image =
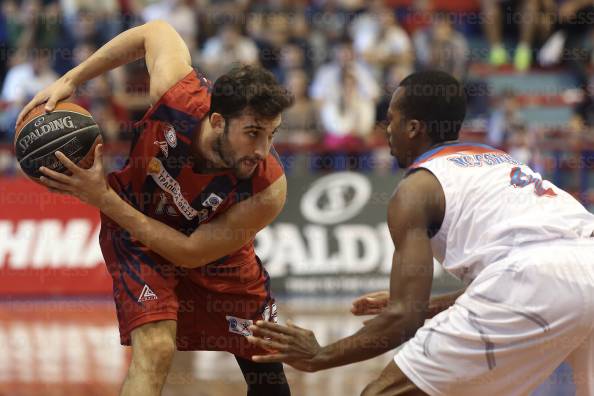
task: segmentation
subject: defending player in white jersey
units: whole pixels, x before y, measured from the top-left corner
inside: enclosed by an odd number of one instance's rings
[[[413,74],[403,80],[394,94],[388,111],[389,123],[387,134],[393,154],[407,173],[388,204],[388,224],[395,246],[389,292],[381,292],[356,300],[353,309],[354,314],[379,313],[355,334],[323,347],[318,344],[313,333],[289,323],[288,327],[260,321],[253,328],[252,342],[271,350],[269,355],[253,358],[260,362],[283,361],[303,371],[316,371],[372,358],[406,342],[380,376],[363,391],[363,395],[527,395],[546,379],[561,362],[568,361],[572,367],[577,395],[594,395],[594,216],[572,197],[505,153],[485,145],[457,142],[459,130],[465,115],[466,101],[462,86],[447,73],[430,71]],[[465,290],[430,300],[434,256],[444,268],[468,284]]]

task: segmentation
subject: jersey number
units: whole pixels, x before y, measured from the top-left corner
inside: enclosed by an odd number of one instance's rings
[[[518,188],[522,188],[528,186],[526,185],[534,184],[534,191],[536,195],[540,196],[544,196],[553,197],[557,195],[552,188],[544,188],[542,180],[539,175],[535,175],[524,173],[520,167],[514,167],[510,173],[510,183],[513,187]]]

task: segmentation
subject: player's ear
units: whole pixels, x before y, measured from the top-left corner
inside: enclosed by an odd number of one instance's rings
[[[219,113],[214,112],[210,115],[209,120],[213,129],[221,132],[224,130],[225,126],[225,118]]]
[[[414,119],[407,121],[407,126],[406,126],[408,137],[411,139],[415,138],[419,136],[421,132],[422,124],[419,120]]]

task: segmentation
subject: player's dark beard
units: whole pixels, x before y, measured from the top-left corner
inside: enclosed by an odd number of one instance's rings
[[[214,141],[212,149],[217,154],[224,164],[225,168],[236,168],[236,164],[233,158],[232,152],[230,149],[230,145],[228,133],[228,123],[226,123],[223,134],[218,136],[216,140]]]
[[[240,158],[239,160],[235,160],[233,151],[230,147],[231,145],[229,139],[228,126],[227,122],[222,135],[218,136],[214,142],[212,148],[213,150],[223,162],[225,168],[234,170],[235,176],[241,179],[245,179],[251,177],[251,174],[244,174],[240,173],[240,163],[244,158]],[[253,158],[244,157],[247,159],[251,159]]]

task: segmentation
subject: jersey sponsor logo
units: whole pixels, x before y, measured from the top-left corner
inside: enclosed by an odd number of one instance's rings
[[[160,141],[154,141],[154,145],[157,145],[160,149],[165,157],[166,158],[168,158],[168,146],[166,142]]]
[[[152,158],[149,163],[148,168],[148,172],[160,188],[171,195],[174,204],[180,212],[186,219],[190,220],[194,218],[198,215],[198,211],[192,207],[188,201],[184,197],[179,184],[167,171],[161,162],[156,158]]]
[[[228,328],[229,332],[237,334],[244,336],[251,336],[252,332],[248,328],[253,324],[252,320],[240,318],[232,316],[227,315],[226,318],[229,327]]]
[[[138,301],[139,302],[141,302],[153,300],[157,300],[158,296],[153,292],[147,284],[145,284],[139,296]]]
[[[179,213],[172,204],[171,204],[167,194],[163,193],[160,193],[160,200],[155,210],[155,213],[159,215],[164,215],[164,214],[175,217],[179,216]]]
[[[368,201],[371,195],[371,183],[363,176],[353,172],[340,172],[323,177],[315,181],[303,196],[301,202],[301,211],[304,217],[310,221],[320,224],[334,224],[348,220],[358,215]]]
[[[74,128],[74,124],[71,116],[67,116],[54,120],[45,125],[37,124],[39,120],[37,120],[34,125],[37,127],[33,131],[19,139],[19,144],[23,150],[27,150],[31,143],[35,141],[48,133],[58,130],[62,130],[66,128]],[[40,121],[43,122],[43,119]]]
[[[538,196],[542,196],[553,197],[557,196],[557,195],[552,188],[546,188],[543,186],[544,182],[538,173],[531,174],[523,172],[520,167],[514,167],[510,173],[510,184],[515,188],[522,188],[534,183],[534,193]]]
[[[171,124],[166,124],[164,132],[165,139],[168,145],[174,148],[177,146],[177,139],[176,132],[174,128]]]
[[[214,193],[211,193],[202,203],[203,206],[207,207],[211,207],[214,212],[223,201],[223,199],[219,196]]]

